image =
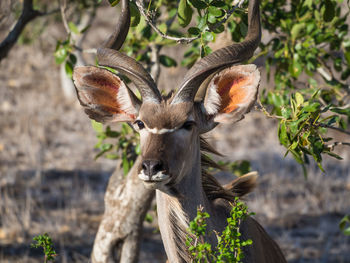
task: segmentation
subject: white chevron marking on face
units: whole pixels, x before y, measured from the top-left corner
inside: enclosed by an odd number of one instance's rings
[[[151,128],[146,127],[147,131],[148,131],[153,134],[162,134],[169,133],[173,132],[179,128],[167,129],[163,128],[161,129],[155,128],[149,129]]]

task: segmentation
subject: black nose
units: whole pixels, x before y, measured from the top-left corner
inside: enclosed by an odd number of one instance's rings
[[[159,172],[164,170],[163,168],[163,164],[161,160],[146,160],[142,162],[142,168],[144,172],[145,175],[149,176],[149,177],[151,181],[151,177]]]

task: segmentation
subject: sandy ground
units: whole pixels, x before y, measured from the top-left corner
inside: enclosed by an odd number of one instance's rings
[[[59,69],[52,56],[56,40],[64,35],[61,25],[51,24],[33,44],[16,46],[9,55],[0,65],[0,262],[42,262],[41,251],[29,248],[33,236],[47,232],[52,236],[58,256],[57,262],[88,262],[94,238],[103,210],[103,195],[110,174],[116,163],[101,158],[95,162],[93,158],[97,151],[92,148],[97,141],[88,119],[82,111],[75,99],[71,100],[64,97],[60,86]],[[282,248],[289,262],[297,263],[322,262],[350,262],[350,238],[341,234],[338,228],[339,221],[346,213],[350,214],[350,154],[348,149],[339,147],[339,152],[344,158],[343,162],[325,157],[326,174],[321,173],[313,163],[308,167],[309,175],[305,181],[301,169],[289,156],[283,159],[284,149],[278,144],[276,124],[273,120],[266,119],[261,113],[252,111],[243,121],[234,126],[219,126],[206,137],[226,156],[222,159],[232,161],[245,159],[251,161],[253,169],[259,171],[259,185],[254,193],[250,194],[247,201],[250,210],[256,212],[256,217]],[[146,222],[140,262],[165,262],[165,256],[155,220],[152,224]],[[106,25],[112,26],[101,14],[93,25],[86,46],[93,47],[104,35]],[[168,82],[175,88],[185,70],[169,69],[162,71],[159,87],[169,89]],[[175,56],[181,51],[177,49],[165,51]],[[1,28],[1,39],[5,33],[3,24]],[[332,134],[339,139],[344,139],[338,134]]]

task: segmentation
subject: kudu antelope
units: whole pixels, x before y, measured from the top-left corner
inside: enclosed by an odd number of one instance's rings
[[[255,176],[250,176],[237,179],[227,186],[221,186],[214,178],[203,171],[203,165],[208,161],[200,151],[215,152],[200,136],[212,129],[219,123],[233,123],[242,119],[256,101],[260,78],[260,74],[255,65],[235,65],[250,58],[260,42],[261,34],[259,8],[259,0],[250,1],[248,9],[248,34],[243,42],[233,44],[218,50],[197,62],[186,75],[178,91],[162,97],[150,74],[135,60],[117,51],[124,41],[128,31],[129,21],[128,0],[123,0],[121,17],[116,30],[97,52],[99,64],[113,68],[125,75],[135,84],[142,97],[141,102],[122,80],[116,75],[105,69],[92,66],[76,67],[74,71],[74,80],[79,100],[89,117],[102,123],[127,121],[140,133],[141,159],[134,170],[147,188],[156,189],[156,197],[160,231],[168,258],[170,263],[191,262],[185,244],[189,220],[195,218],[198,205],[210,214],[207,231],[211,233],[223,230],[231,209],[230,202],[237,196],[242,196],[251,190],[255,183]],[[286,262],[278,246],[255,220],[249,217],[242,222],[240,228],[243,238],[253,239],[253,245],[246,248],[244,262]],[[215,234],[206,235],[206,241],[213,245],[217,242]]]

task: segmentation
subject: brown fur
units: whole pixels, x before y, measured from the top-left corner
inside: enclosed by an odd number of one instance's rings
[[[170,129],[179,128],[187,119],[189,114],[193,108],[193,103],[186,102],[173,105],[174,104],[170,104],[172,98],[170,93],[170,96],[164,97],[160,104],[143,103],[140,110],[140,114],[139,118],[150,128],[156,128],[160,129],[161,128]]]
[[[231,202],[235,200],[236,197],[240,197],[245,195],[252,191],[256,186],[256,172],[249,173],[238,178],[227,184],[223,186],[217,181],[215,177],[208,172],[208,168],[215,168],[221,170],[224,168],[219,165],[207,156],[205,153],[210,153],[220,155],[215,149],[211,147],[205,139],[201,137],[200,140],[201,157],[202,177],[202,185],[205,192],[209,200],[213,200],[221,198]]]

